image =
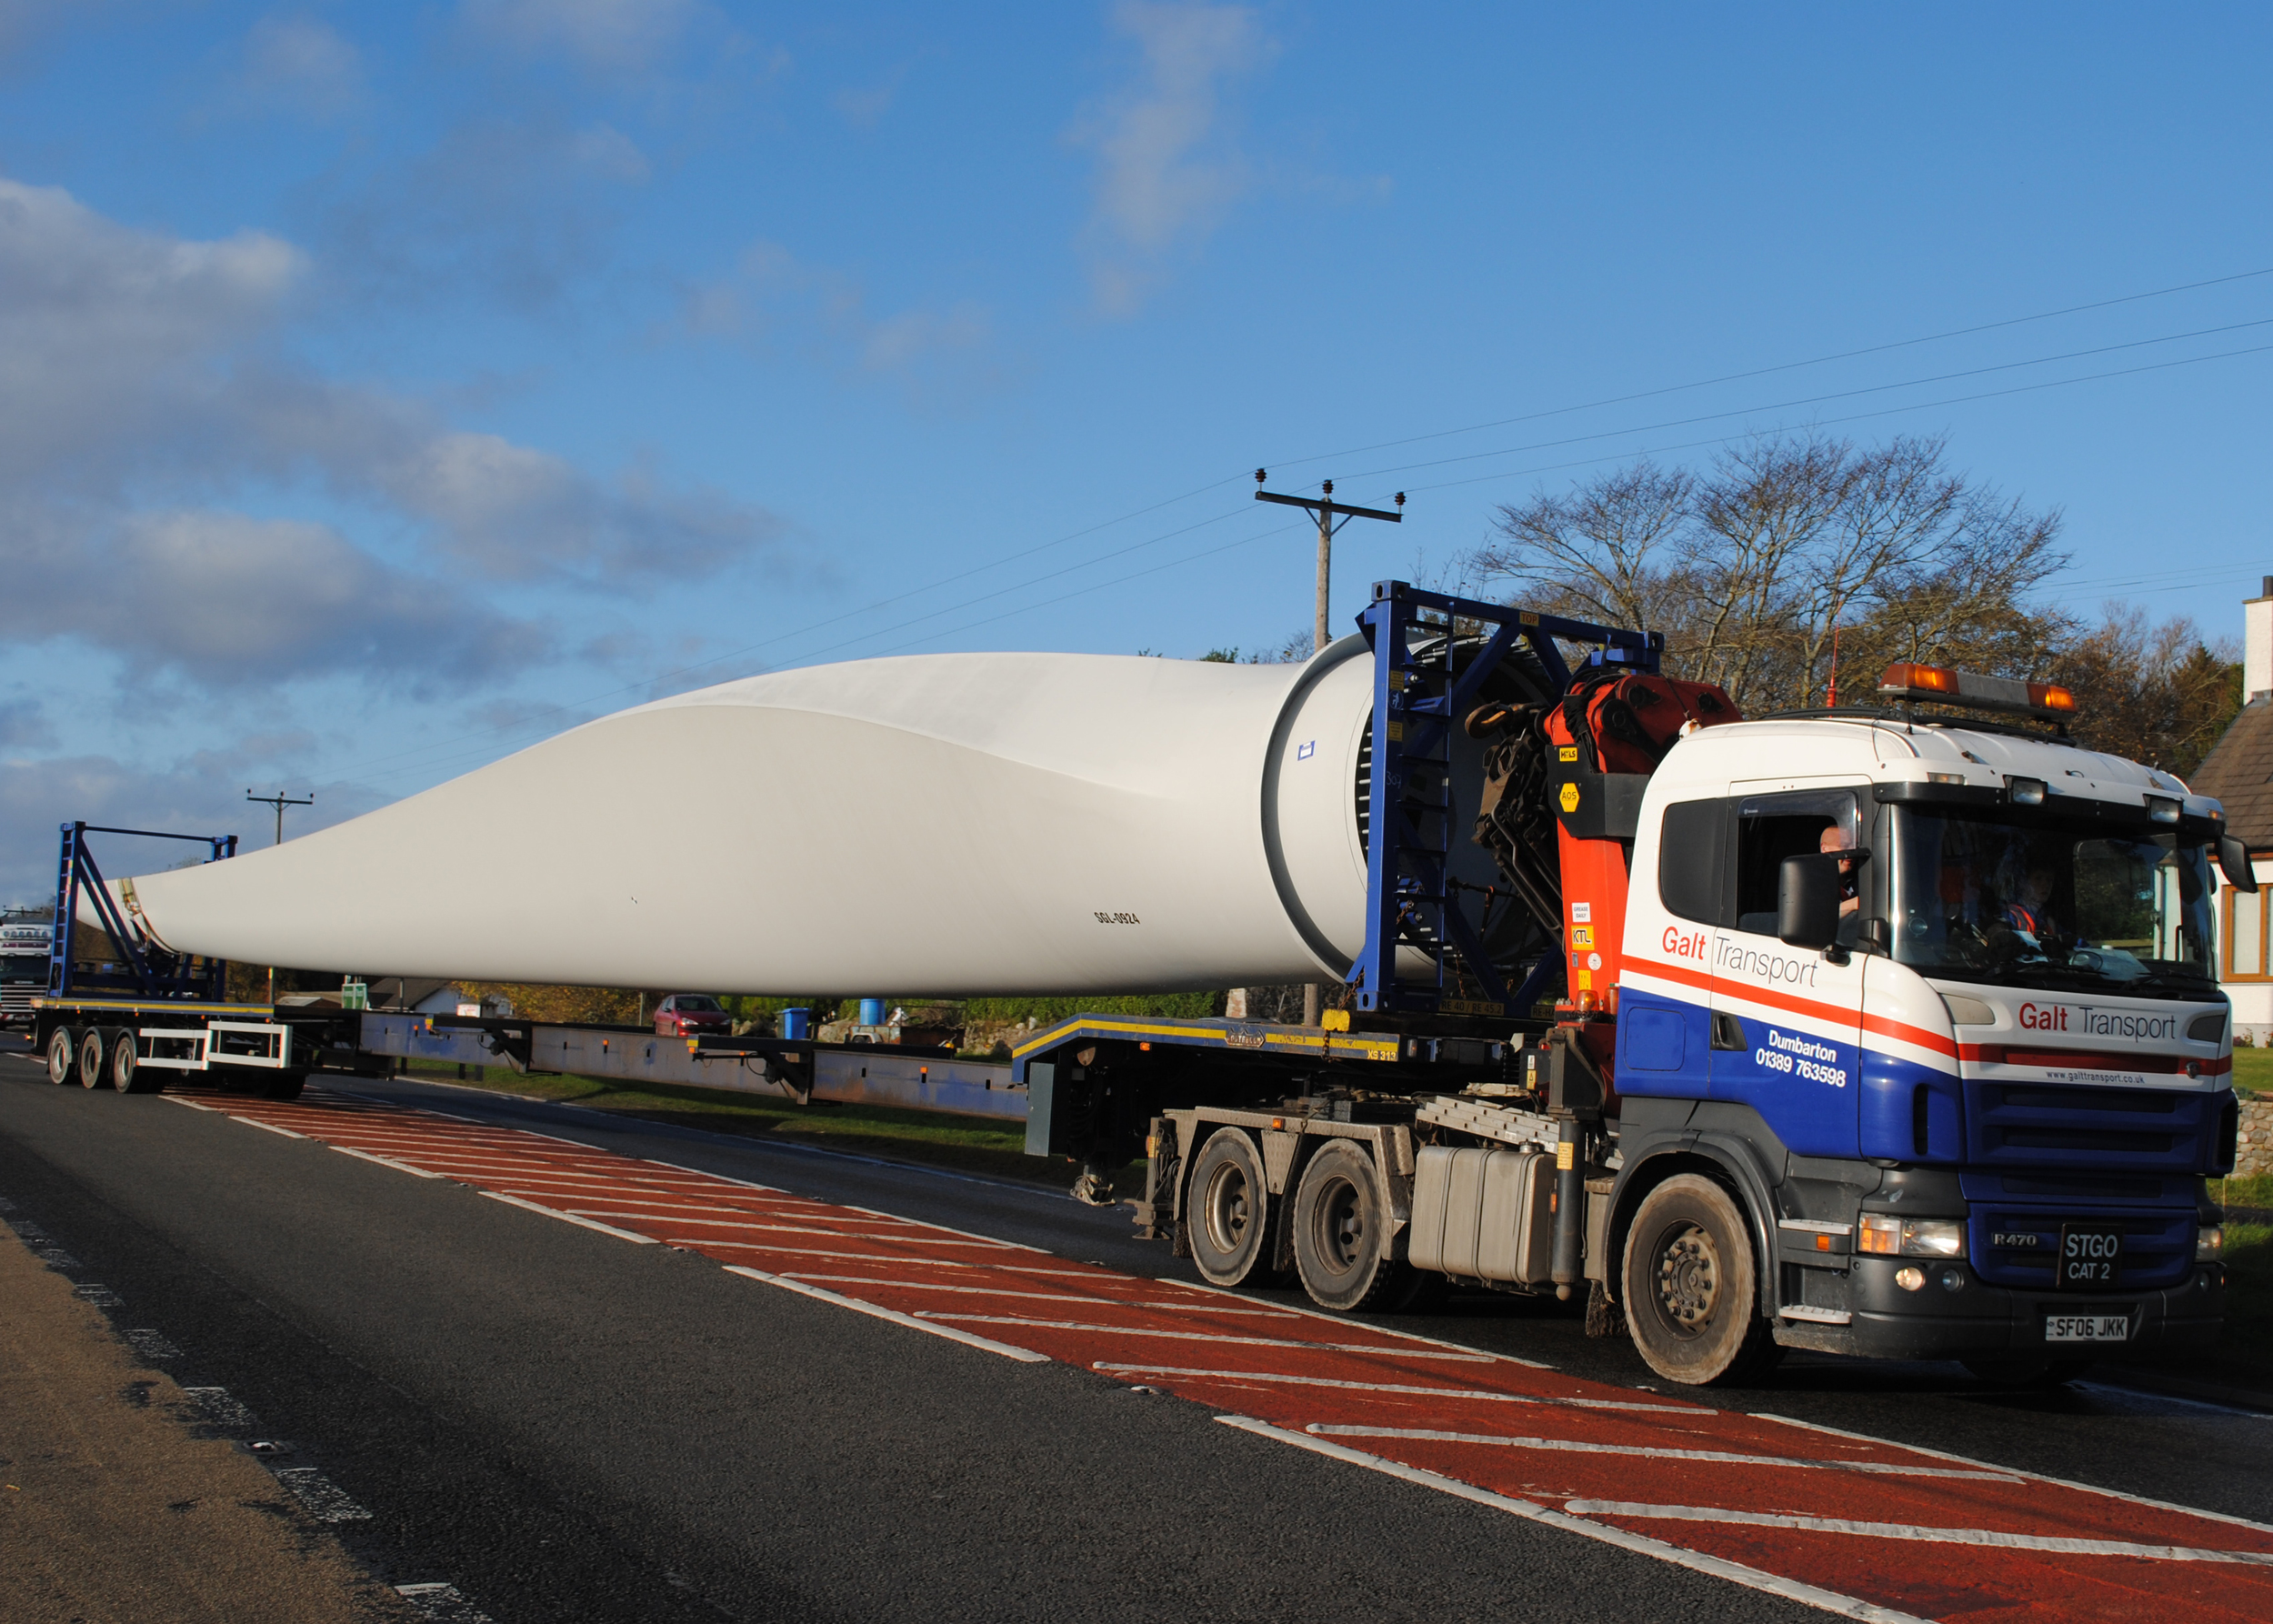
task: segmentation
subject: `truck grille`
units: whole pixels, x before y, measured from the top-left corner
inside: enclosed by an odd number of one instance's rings
[[[2122,1266],[2115,1290],[2138,1290],[2167,1288],[2184,1280],[2191,1266],[2198,1218],[2193,1209],[2083,1213],[2064,1209],[1976,1202],[1970,1209],[1968,1241],[1976,1272],[1991,1284],[2012,1288],[2050,1290],[2054,1286],[2054,1269],[2063,1222],[2116,1224],[2123,1232]],[[2009,1240],[2019,1236],[2033,1236],[2034,1246],[2013,1246]],[[2008,1240],[2003,1247],[1992,1243],[2001,1235]]]
[[[2043,1085],[1969,1079],[1965,1085],[1968,1097],[1968,1161],[1978,1167],[2013,1169],[2086,1168],[2110,1174],[2210,1172],[2216,1166],[2225,1096],[2188,1091]]]

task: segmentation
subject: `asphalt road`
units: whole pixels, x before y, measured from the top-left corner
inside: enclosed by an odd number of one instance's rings
[[[1819,1611],[1213,1424],[1210,1410],[1061,1364],[1019,1364],[743,1279],[693,1254],[621,1242],[165,1100],[52,1088],[26,1055],[0,1054],[0,1193],[119,1299],[115,1324],[155,1329],[182,1351],[165,1368],[185,1387],[221,1387],[372,1516],[338,1528],[349,1549],[389,1585],[447,1583],[497,1624],[561,1619],[1301,1618],[1811,1619]],[[1953,1368],[1793,1360],[1770,1388],[1707,1398],[2241,1517],[2273,1520],[2272,1419],[2093,1385],[2057,1395],[1992,1394]],[[1131,1238],[1125,1210],[1096,1212],[1048,1192],[394,1080],[358,1089],[1023,1243],[1141,1274],[1179,1276],[1164,1249]],[[1652,1379],[1627,1345],[1586,1340],[1571,1315],[1515,1299],[1478,1296],[1402,1326],[1629,1387]]]

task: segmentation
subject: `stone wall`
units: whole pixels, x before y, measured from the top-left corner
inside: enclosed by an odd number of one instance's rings
[[[2273,1174],[2273,1098],[2245,1098],[2240,1102],[2237,1158],[2233,1176],[2243,1177]]]

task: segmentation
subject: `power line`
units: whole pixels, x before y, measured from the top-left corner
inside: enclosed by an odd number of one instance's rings
[[[1757,377],[2272,276],[2273,266],[1377,444],[1343,452],[1281,460],[1282,466],[1299,466],[1337,456],[1355,455],[1368,449],[1387,448]],[[811,633],[988,572],[1192,499],[1226,485],[1236,483],[1239,476],[1213,480],[1184,493],[1131,511],[1102,523],[1082,527],[1036,546],[1019,549],[972,567],[808,624],[773,637],[667,670],[634,683],[626,683],[575,701],[549,703],[540,714],[548,716],[566,716],[576,708],[644,689],[650,690],[674,678],[716,667],[762,650],[810,635]],[[2187,333],[2063,353],[2058,355],[1836,392],[1783,402],[1562,439],[1378,469],[1357,476],[1361,478],[1425,467],[1442,466],[1496,456],[1514,456],[1527,450],[1550,449],[1627,434],[1652,433],[1666,428],[1723,419],[1754,412],[1792,409],[1794,407],[1907,387],[1919,387],[1931,383],[2035,366],[2162,343],[2180,342],[2188,337],[2209,336],[2268,324],[2261,322],[2240,323]],[[1228,513],[1163,534],[1147,541],[1031,578],[969,601],[981,603],[1110,560],[1143,547],[1220,520]],[[450,738],[426,743],[342,771],[351,773],[368,770],[370,767],[424,754],[443,743],[525,730],[535,725],[526,720],[492,728],[472,729]],[[946,614],[957,613],[962,604],[876,630],[866,632],[801,656],[804,660],[879,637]],[[2091,377],[2056,381],[2024,388],[1963,396],[1890,409],[1890,411],[1912,411],[2128,373],[2161,369],[2158,366],[2091,375]],[[1544,472],[1552,470],[1541,468],[1480,476],[1477,479],[1446,481],[1420,488],[1443,489],[1497,477],[1519,477],[1525,473]],[[1696,445],[1722,444],[1749,436],[1719,436],[1688,445],[1661,449],[1687,449]],[[1888,413],[1858,414],[1834,421],[1857,421]],[[2195,358],[2196,360],[2224,358],[2225,356],[2256,353],[2253,349]],[[1557,468],[1607,459],[1583,458],[1577,463],[1556,465]],[[990,617],[974,624],[989,624],[1004,616]],[[1129,580],[1157,571],[1140,571]],[[2187,362],[2164,364],[2184,366]]]
[[[2249,271],[1897,341],[1615,396],[1304,457],[1277,459],[1282,466],[1293,466],[1533,421],[1791,371],[2179,294],[2272,276],[2273,266]]]

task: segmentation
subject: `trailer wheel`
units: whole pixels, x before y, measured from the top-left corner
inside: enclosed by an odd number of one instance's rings
[[[1754,1253],[1743,1213],[1725,1188],[1700,1174],[1680,1174],[1668,1178],[1646,1196],[1629,1231],[1624,1264],[1624,1304],[1634,1343],[1652,1369],[1667,1379],[1688,1385],[1717,1385],[1744,1381],[1772,1367],[1779,1354],[1769,1324],[1758,1315],[1759,1290]]]
[[[1268,1247],[1268,1197],[1264,1170],[1253,1141],[1237,1128],[1219,1128],[1204,1146],[1191,1173],[1189,1228],[1192,1258],[1204,1278],[1219,1287],[1239,1287],[1265,1269]]]
[[[83,1088],[89,1089],[108,1086],[105,1068],[107,1028],[95,1028],[86,1029],[82,1037],[78,1051],[78,1078]]]
[[[57,1027],[51,1034],[47,1048],[47,1071],[51,1083],[62,1087],[72,1079],[77,1048],[78,1033],[69,1027]]]
[[[1322,1308],[1346,1313],[1383,1307],[1405,1293],[1412,1271],[1402,1262],[1387,1257],[1387,1228],[1375,1168],[1364,1150],[1347,1139],[1335,1139],[1311,1157],[1297,1187],[1293,1215],[1294,1246],[1297,1270],[1307,1295]]]
[[[80,1035],[80,1088],[108,1088],[113,1083],[108,1063],[112,1058],[112,1029],[107,1026],[91,1026]]]
[[[296,1099],[300,1097],[307,1080],[307,1074],[303,1071],[284,1071],[275,1075],[260,1091],[263,1097],[271,1100],[287,1101]]]
[[[110,1087],[121,1093],[135,1093],[149,1091],[149,1085],[138,1077],[138,1051],[135,1034],[132,1029],[119,1029],[111,1034],[107,1074]]]

